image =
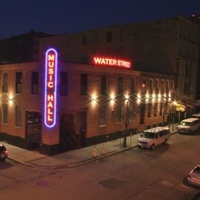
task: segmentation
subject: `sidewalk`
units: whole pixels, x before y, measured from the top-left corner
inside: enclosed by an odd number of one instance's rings
[[[75,150],[65,152],[57,155],[51,156],[49,156],[43,155],[36,151],[32,151],[23,149],[9,144],[1,141],[0,142],[6,145],[9,155],[8,154],[8,159],[10,159],[25,165],[32,167],[36,166],[45,167],[59,168],[70,167],[74,167],[94,161],[111,155],[114,154],[133,148],[137,146],[137,140],[139,136],[139,133],[127,137],[127,146],[125,149],[123,146],[123,138],[120,138],[115,140],[102,143],[96,145],[83,148]],[[172,131],[172,126],[171,129],[170,127],[171,131],[172,134],[176,132],[176,128],[175,127]]]

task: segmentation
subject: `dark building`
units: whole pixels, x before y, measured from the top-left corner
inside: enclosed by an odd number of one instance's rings
[[[39,42],[40,38],[42,38],[52,36],[52,34],[49,34],[40,32],[36,32],[32,29],[29,33],[21,34],[23,35],[13,36],[9,38],[3,39],[0,40],[0,64],[16,63],[20,63],[38,61],[39,53]]]

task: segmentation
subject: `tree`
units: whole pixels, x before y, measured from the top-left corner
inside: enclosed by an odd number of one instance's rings
[[[136,102],[136,99],[134,95],[132,96],[125,95],[127,96],[121,95],[123,96],[118,97],[117,101],[116,114],[118,118],[122,120],[125,128],[124,134],[123,147],[126,147],[127,145],[127,140],[128,128],[133,121],[133,120],[137,115],[140,111],[139,106]]]
[[[186,112],[192,112],[194,108],[194,100],[189,97],[190,96],[185,95],[181,92],[178,90],[174,90],[172,94],[171,108],[173,111],[173,108],[175,112],[179,112],[180,115],[181,112],[185,112],[186,115]]]

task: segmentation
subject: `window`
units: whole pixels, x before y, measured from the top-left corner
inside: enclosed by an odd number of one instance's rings
[[[158,116],[157,115],[158,108],[158,104],[156,102],[154,105],[154,117]]]
[[[102,126],[106,124],[106,106],[102,106],[101,108],[100,106],[99,117],[99,125]]]
[[[86,74],[81,74],[81,95],[87,95],[87,91],[88,79],[88,75]]]
[[[148,104],[148,108],[147,115],[148,118],[151,118],[151,116],[152,104],[150,104],[152,103]]]
[[[122,105],[120,104],[118,104],[117,107],[116,117],[116,121],[117,123],[121,123],[122,121]]]
[[[161,80],[161,94],[164,94],[164,88],[165,84],[164,86],[164,80]]]
[[[107,37],[106,42],[108,43],[112,42],[112,32],[107,32]]]
[[[153,92],[153,80],[151,79],[149,83],[149,93],[152,94]]]
[[[107,76],[103,75],[101,77],[101,94],[106,94],[107,86]]]
[[[16,93],[21,93],[22,91],[22,72],[16,72],[16,82],[15,86],[16,84],[16,90],[15,88]]]
[[[3,79],[2,88],[2,92],[8,92],[8,74],[7,73],[3,73]]]
[[[160,81],[156,80],[155,91],[156,94],[160,93],[159,92],[159,82]]]
[[[3,104],[2,107],[2,122],[5,124],[9,123],[8,122],[8,108],[7,104]]]
[[[15,109],[15,124],[17,127],[21,127],[22,125],[22,111],[21,106],[16,106]]]
[[[159,115],[162,116],[163,114],[163,104],[164,103],[160,102],[160,110]]]
[[[140,124],[144,124],[145,118],[145,116],[146,104],[142,103],[140,107]]]
[[[166,80],[166,93],[168,96],[169,90],[169,80]]]
[[[146,88],[147,84],[146,83],[146,79],[143,79],[142,84],[142,91],[144,95],[146,92]]]
[[[60,75],[60,82],[61,80],[60,87],[60,95],[68,95],[68,73],[66,72],[61,72]]]
[[[131,81],[131,88],[130,86],[131,90],[131,94],[134,94],[135,92],[135,78],[132,78]]]
[[[118,94],[123,94],[123,77],[119,77],[118,80]]]
[[[31,94],[38,94],[39,82],[39,72],[32,72],[31,79]]]
[[[84,36],[82,39],[82,45],[86,45],[87,43],[87,38]]]

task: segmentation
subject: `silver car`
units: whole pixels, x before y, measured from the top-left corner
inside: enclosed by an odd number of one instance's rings
[[[192,184],[198,186],[200,186],[200,165],[199,163],[196,167],[195,165],[195,168],[191,170],[187,177],[187,181]]]

